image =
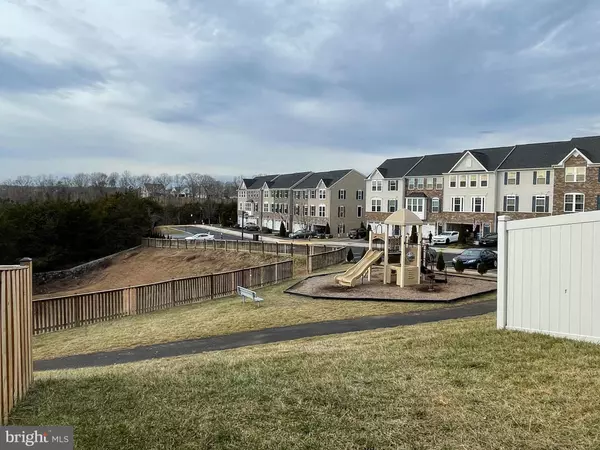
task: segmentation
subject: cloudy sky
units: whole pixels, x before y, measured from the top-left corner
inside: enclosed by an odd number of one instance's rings
[[[600,134],[600,2],[590,0],[68,0],[0,0],[0,178],[46,173],[65,174],[81,171],[199,172],[222,176],[270,172],[353,167],[367,173],[387,157],[460,150],[466,148],[568,138],[574,135]]]

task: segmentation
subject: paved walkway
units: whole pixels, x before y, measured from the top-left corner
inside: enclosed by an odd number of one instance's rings
[[[233,334],[138,347],[130,349],[69,356],[48,360],[39,360],[34,362],[34,371],[69,369],[128,363],[159,358],[172,357],[285,341],[320,336],[410,325],[477,316],[496,311],[496,300],[491,300],[447,308],[407,313],[365,317],[304,324],[237,333]]]

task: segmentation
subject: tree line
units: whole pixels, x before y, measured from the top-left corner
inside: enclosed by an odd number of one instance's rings
[[[122,173],[114,172],[107,174],[102,172],[84,173],[78,173],[74,175],[58,177],[50,174],[34,176],[25,175],[3,181],[0,185],[0,198],[9,199],[15,201],[26,201],[32,199],[46,199],[91,200],[101,196],[117,192],[138,191],[148,184],[154,185],[152,194],[171,195],[172,190],[177,195],[182,189],[186,189],[191,198],[217,199],[224,198],[232,199],[236,197],[239,184],[241,178],[237,177],[229,181],[218,180],[209,175],[197,173],[177,174],[173,175],[165,173],[155,176],[147,174],[135,175],[128,171]],[[157,192],[156,186],[162,186],[162,192]]]
[[[33,257],[35,271],[60,270],[139,245],[142,237],[152,235],[156,226],[164,224],[218,223],[229,225],[237,221],[237,203],[208,200],[178,206],[174,205],[163,206],[151,198],[140,198],[137,194],[131,192],[109,195],[89,201],[69,201],[60,199],[20,202],[0,200],[0,264],[16,264],[21,257]]]

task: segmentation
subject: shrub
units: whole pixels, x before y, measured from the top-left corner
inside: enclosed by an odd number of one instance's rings
[[[287,236],[285,224],[282,221],[281,223],[279,232],[279,236],[281,237],[285,237]]]
[[[465,225],[460,225],[459,230],[459,232],[458,243],[462,244],[466,244],[467,237],[466,234],[466,229]]]
[[[444,271],[446,266],[443,256],[442,252],[440,250],[440,254],[439,252],[437,262],[436,264],[436,268],[439,270],[437,271]]]
[[[272,234],[272,230],[270,228],[266,227],[262,227],[261,231],[263,232],[261,233],[268,234]]]
[[[364,222],[361,221],[360,225],[360,229],[366,229],[365,224],[364,226]]]
[[[480,262],[477,267],[477,272],[478,270],[479,274],[484,275],[486,272],[487,274],[488,269],[486,264],[482,262]]]
[[[348,249],[347,257],[347,261],[349,262],[353,262],[354,260],[354,256],[351,248]]]
[[[328,222],[325,227],[325,233],[326,235],[330,235],[331,233],[330,226]]]
[[[417,229],[416,225],[413,225],[411,230],[410,241],[411,244],[417,244],[418,242],[418,236]]]
[[[369,224],[367,228],[367,233],[364,240],[369,241],[369,236],[372,230],[372,228],[370,224]]]
[[[454,267],[456,272],[460,273],[464,272],[464,263],[459,259],[458,258],[454,264]]]

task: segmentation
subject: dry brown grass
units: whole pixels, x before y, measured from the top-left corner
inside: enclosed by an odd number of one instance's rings
[[[319,338],[112,367],[38,374],[32,390],[11,416],[12,425],[74,425],[77,449],[304,449],[423,449],[467,449],[478,450],[501,449],[598,449],[600,445],[600,346],[556,339],[547,336],[495,331],[493,315],[478,318]]]
[[[278,258],[273,255],[264,255],[255,253],[191,249],[185,250],[144,248],[120,255],[103,268],[91,272],[77,279],[61,280],[36,287],[36,297],[51,295],[64,295],[110,289],[164,281],[169,279],[223,272],[271,263],[286,258]]]

